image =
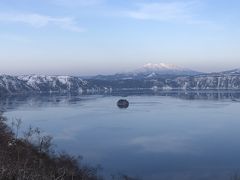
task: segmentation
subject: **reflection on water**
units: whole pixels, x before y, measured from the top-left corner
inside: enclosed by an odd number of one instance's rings
[[[122,91],[114,92],[110,94],[90,94],[92,95],[87,94],[83,95],[71,94],[56,95],[52,94],[45,94],[29,95],[13,96],[1,97],[0,106],[0,110],[4,111],[8,109],[16,109],[16,107],[25,105],[30,106],[43,107],[47,105],[51,105],[54,106],[60,104],[74,104],[83,101],[93,100],[100,97],[111,96],[119,96],[123,97],[134,96],[163,96],[172,97],[189,100],[227,100],[235,102],[240,102],[240,91],[160,91],[156,92],[149,90],[145,90],[143,91]],[[146,103],[152,103],[147,101]]]
[[[240,132],[239,110],[240,106],[240,93],[236,92],[216,92],[212,91],[204,92],[175,92],[145,93],[139,92],[137,93],[125,91],[109,95],[89,95],[77,96],[71,95],[53,96],[55,95],[41,96],[10,97],[1,100],[1,107],[6,111],[5,115],[10,118],[19,117],[23,119],[23,128],[27,128],[30,125],[39,127],[49,134],[53,135],[58,149],[64,150],[70,153],[83,155],[85,162],[93,164],[101,164],[104,168],[104,173],[111,174],[123,173],[149,180],[169,179],[174,180],[224,180],[228,180],[232,173],[237,172],[240,168],[240,143],[238,139]],[[115,104],[122,96],[129,101],[130,105],[128,109],[120,110]]]

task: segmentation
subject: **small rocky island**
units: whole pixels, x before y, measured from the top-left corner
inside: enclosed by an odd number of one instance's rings
[[[125,109],[129,107],[129,103],[128,100],[124,99],[121,99],[117,102],[117,106],[122,109]]]

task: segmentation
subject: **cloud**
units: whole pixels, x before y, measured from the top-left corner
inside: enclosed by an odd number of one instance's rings
[[[100,4],[104,2],[106,0],[50,0],[54,3],[59,5],[71,7],[82,6],[92,6]]]
[[[192,149],[191,144],[191,138],[187,137],[175,136],[163,135],[161,136],[146,136],[138,137],[134,139],[132,139],[130,143],[133,145],[137,145],[138,146],[140,151],[148,152],[161,153],[192,153],[196,152]]]
[[[66,17],[55,17],[38,14],[30,13],[0,13],[0,22],[13,23],[21,23],[29,25],[36,28],[40,28],[45,27],[49,25],[53,25],[61,28],[67,30],[76,32],[80,32],[84,31],[84,29],[78,26],[76,21],[74,18]]]
[[[174,2],[159,2],[143,3],[139,3],[135,4],[136,8],[135,10],[132,10],[125,12],[125,15],[132,18],[142,20],[152,20],[166,22],[182,22],[192,24],[198,24],[207,23],[206,21],[195,19],[195,15],[194,11],[195,11],[198,4],[198,2],[196,1],[178,1]]]

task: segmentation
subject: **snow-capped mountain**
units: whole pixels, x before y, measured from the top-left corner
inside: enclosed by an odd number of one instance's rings
[[[110,76],[102,76],[94,77],[88,81],[94,84],[110,87],[114,90],[115,89],[121,90],[122,89],[144,89],[167,90],[177,89],[186,90],[233,90],[240,90],[240,70],[238,69],[216,73],[207,73],[203,74],[184,68],[172,65],[167,65],[162,63],[160,64],[149,64],[145,65],[141,68],[132,73],[118,74]]]
[[[104,75],[106,76],[101,75],[95,76],[87,79],[111,80],[116,80],[143,79],[161,78],[165,78],[170,76],[172,77],[181,76],[179,75],[186,76],[190,76],[202,74],[204,73],[199,72],[186,68],[181,67],[176,65],[161,63],[158,64],[148,63],[137,69],[130,72],[124,73],[119,73],[112,75]]]
[[[0,95],[3,94],[13,94],[28,93],[59,92],[81,92],[89,88],[87,82],[78,77],[68,76],[57,76],[35,75],[17,76],[13,76],[1,75],[0,78]]]
[[[42,76],[36,75],[30,75],[26,76],[20,76],[17,78],[23,81],[23,82],[33,89],[37,91],[45,92],[50,91],[54,92],[63,91],[77,91],[82,92],[84,87],[87,87],[87,82],[78,77],[68,76],[52,76],[40,75]]]
[[[227,71],[220,72],[223,74],[228,75],[240,75],[240,67],[239,69],[235,69]]]
[[[21,80],[14,76],[4,75],[0,75],[0,95],[3,94],[19,93],[24,92],[28,92],[33,90],[33,89]]]
[[[240,74],[234,75],[225,75],[221,73],[217,73],[219,74],[210,74],[202,75],[191,77],[179,77],[173,80],[173,81],[176,85],[177,86],[172,88],[174,89],[175,88],[183,89],[196,90],[240,90]]]
[[[240,90],[240,69],[236,69],[217,73],[200,74],[192,75],[182,74],[179,72],[191,72],[191,70],[163,64],[149,64],[144,66],[142,70],[133,73],[119,74],[108,76],[97,76],[86,79],[83,79],[79,77],[71,76],[56,76],[36,75],[16,76],[0,75],[0,96],[7,94],[20,94],[43,93],[75,92],[79,93],[86,92],[97,92],[127,89],[142,89],[165,90],[181,89],[182,90]],[[158,72],[177,72],[180,74],[162,74]]]
[[[171,64],[160,63],[158,64],[149,63],[142,66],[142,67],[134,71],[134,73],[139,74],[144,74],[149,76],[164,75],[196,75],[201,73],[190,69],[189,69],[175,65]]]

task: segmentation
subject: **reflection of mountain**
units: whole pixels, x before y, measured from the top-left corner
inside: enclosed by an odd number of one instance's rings
[[[183,99],[190,100],[225,100],[229,101],[240,102],[240,92],[228,91],[159,91],[155,92],[150,90],[145,90],[141,91],[123,91],[115,92],[111,95],[120,96],[126,96],[124,97],[131,96],[142,96],[146,95],[157,96],[165,96]]]
[[[190,100],[224,100],[234,102],[240,102],[240,92],[228,91],[160,91],[156,92],[149,90],[143,90],[141,91],[116,91],[108,94],[104,94],[104,96],[100,95],[53,95],[45,94],[44,96],[40,95],[23,95],[19,96],[2,97],[0,103],[0,111],[4,112],[13,109],[20,108],[18,107],[25,108],[47,107],[56,106],[73,105],[77,103],[82,103],[88,101],[93,101],[97,99],[97,98],[101,98],[105,96],[124,96],[127,100],[127,96],[166,96],[183,99]]]
[[[45,95],[40,94],[38,95],[23,95],[11,96],[1,97],[0,106],[0,112],[4,112],[8,110],[15,109],[19,107],[24,108],[29,108],[34,107],[32,108],[41,107],[46,107],[66,105],[73,105],[81,102],[94,100],[100,96],[96,95],[86,96],[82,95],[82,96],[71,94],[73,95],[68,94],[58,95],[43,94]]]

